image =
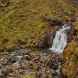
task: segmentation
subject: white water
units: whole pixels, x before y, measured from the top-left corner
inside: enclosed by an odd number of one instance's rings
[[[66,24],[62,26],[62,28],[57,31],[56,32],[55,39],[54,37],[53,43],[51,48],[48,49],[52,51],[52,52],[59,53],[63,53],[65,46],[66,48],[67,42],[67,35],[66,31],[70,29],[70,26],[69,26]]]

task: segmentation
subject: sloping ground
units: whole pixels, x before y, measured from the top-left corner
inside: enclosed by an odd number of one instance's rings
[[[7,47],[7,48],[15,45],[20,41],[24,42],[24,45],[27,46],[32,46],[33,48],[34,44],[35,46],[37,42],[45,31],[46,31],[47,27],[47,22],[43,21],[43,16],[47,15],[48,16],[53,18],[53,19],[55,18],[64,20],[64,19],[69,17],[66,17],[70,15],[78,8],[76,8],[71,5],[68,5],[70,4],[66,2],[68,1],[58,0],[60,1],[54,0],[33,0],[35,1],[30,0],[26,1],[28,0],[8,0],[8,2],[5,0],[4,1],[2,0],[2,2],[0,4],[1,5],[0,8],[0,43],[1,47]],[[3,4],[5,5],[2,5]]]
[[[48,16],[53,18],[54,19],[62,19],[60,20],[70,19],[70,17],[75,11],[75,15],[77,15],[78,13],[77,9],[78,9],[76,4],[72,4],[73,2],[69,0],[57,0],[59,1],[55,0],[1,0],[0,5],[0,47],[2,50],[2,48],[4,49],[12,47],[21,45],[23,47],[35,47],[35,46],[39,40],[40,39],[44,36],[44,32],[47,31],[47,27],[48,23],[43,20],[43,16]],[[78,60],[77,62],[78,58],[78,46],[77,44],[78,42],[74,40],[70,43],[69,43],[67,48],[65,49],[64,54],[64,60],[65,62],[63,66],[63,72],[65,76],[65,77],[70,78],[77,78],[78,72]],[[74,25],[75,27],[78,31],[78,19],[75,24],[74,22]],[[0,51],[1,52],[3,50]]]

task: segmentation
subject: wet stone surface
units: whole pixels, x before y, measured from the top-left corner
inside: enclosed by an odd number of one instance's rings
[[[32,73],[36,74],[34,75],[36,76],[31,78],[53,78],[51,77],[56,78],[62,78],[60,77],[61,75],[60,71],[61,69],[61,63],[60,58],[57,57],[59,57],[57,54],[57,56],[53,54],[39,51],[34,51],[27,49],[20,49],[16,50],[12,51],[14,52],[10,52],[7,54],[3,54],[3,57],[0,58],[0,78],[22,78],[27,75]]]

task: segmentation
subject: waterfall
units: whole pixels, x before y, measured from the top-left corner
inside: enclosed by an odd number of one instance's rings
[[[65,46],[66,48],[67,42],[67,30],[70,30],[71,27],[69,25],[65,24],[61,27],[63,28],[60,28],[57,32],[56,30],[56,34],[53,40],[53,44],[52,44],[51,48],[48,49],[52,51],[52,52],[59,53],[63,53]]]

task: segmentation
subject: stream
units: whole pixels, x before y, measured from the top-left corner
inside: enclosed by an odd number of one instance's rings
[[[61,67],[62,61],[60,60],[62,60],[58,55],[54,54],[41,51],[28,49],[24,48],[26,49],[16,48],[18,49],[10,50],[10,52],[2,52],[0,55],[1,56],[0,59],[0,78],[25,78],[26,75],[26,78],[30,78],[30,77],[32,73],[32,78],[59,78],[63,78],[61,74]],[[34,77],[33,76],[34,74]]]
[[[70,28],[70,26],[69,26],[65,24],[66,25],[61,26],[63,27],[61,28],[57,31],[56,32],[55,36],[53,40],[53,43],[51,48],[48,48],[53,52],[49,52],[49,54],[45,49],[45,52],[37,50],[36,51],[34,50],[24,48],[24,49],[17,47],[18,48],[13,48],[4,52],[0,52],[0,57],[1,55],[0,60],[0,78],[25,78],[24,76],[26,76],[26,78],[30,78],[29,76],[33,73],[32,78],[63,78],[62,74],[62,70],[61,72],[62,68],[63,59],[62,57],[64,56],[59,53],[63,53],[65,46],[66,48],[67,42],[67,32]],[[34,74],[34,77],[33,76]]]
[[[65,24],[61,27],[63,28],[61,28],[57,31],[56,32],[55,38],[53,39],[53,43],[51,48],[48,49],[52,51],[52,52],[59,53],[63,53],[64,49],[67,45],[67,31],[71,29],[70,26],[69,26],[66,24]]]
[[[62,75],[61,70],[62,72],[62,63],[57,57],[59,57],[60,54],[63,54],[64,50],[67,45],[68,37],[68,30],[69,32],[71,28],[68,24],[64,24],[61,28],[57,30],[54,38],[53,41],[51,48],[49,48],[50,51],[55,54],[55,56],[53,60],[51,61],[53,61],[52,64],[52,68],[53,74],[52,72],[53,78],[63,78]],[[63,57],[63,56],[64,55],[60,56]],[[63,60],[63,58],[60,59]],[[58,56],[56,56],[56,55],[57,55]],[[53,64],[53,62],[54,62],[54,63]],[[54,68],[55,67],[57,68]]]

